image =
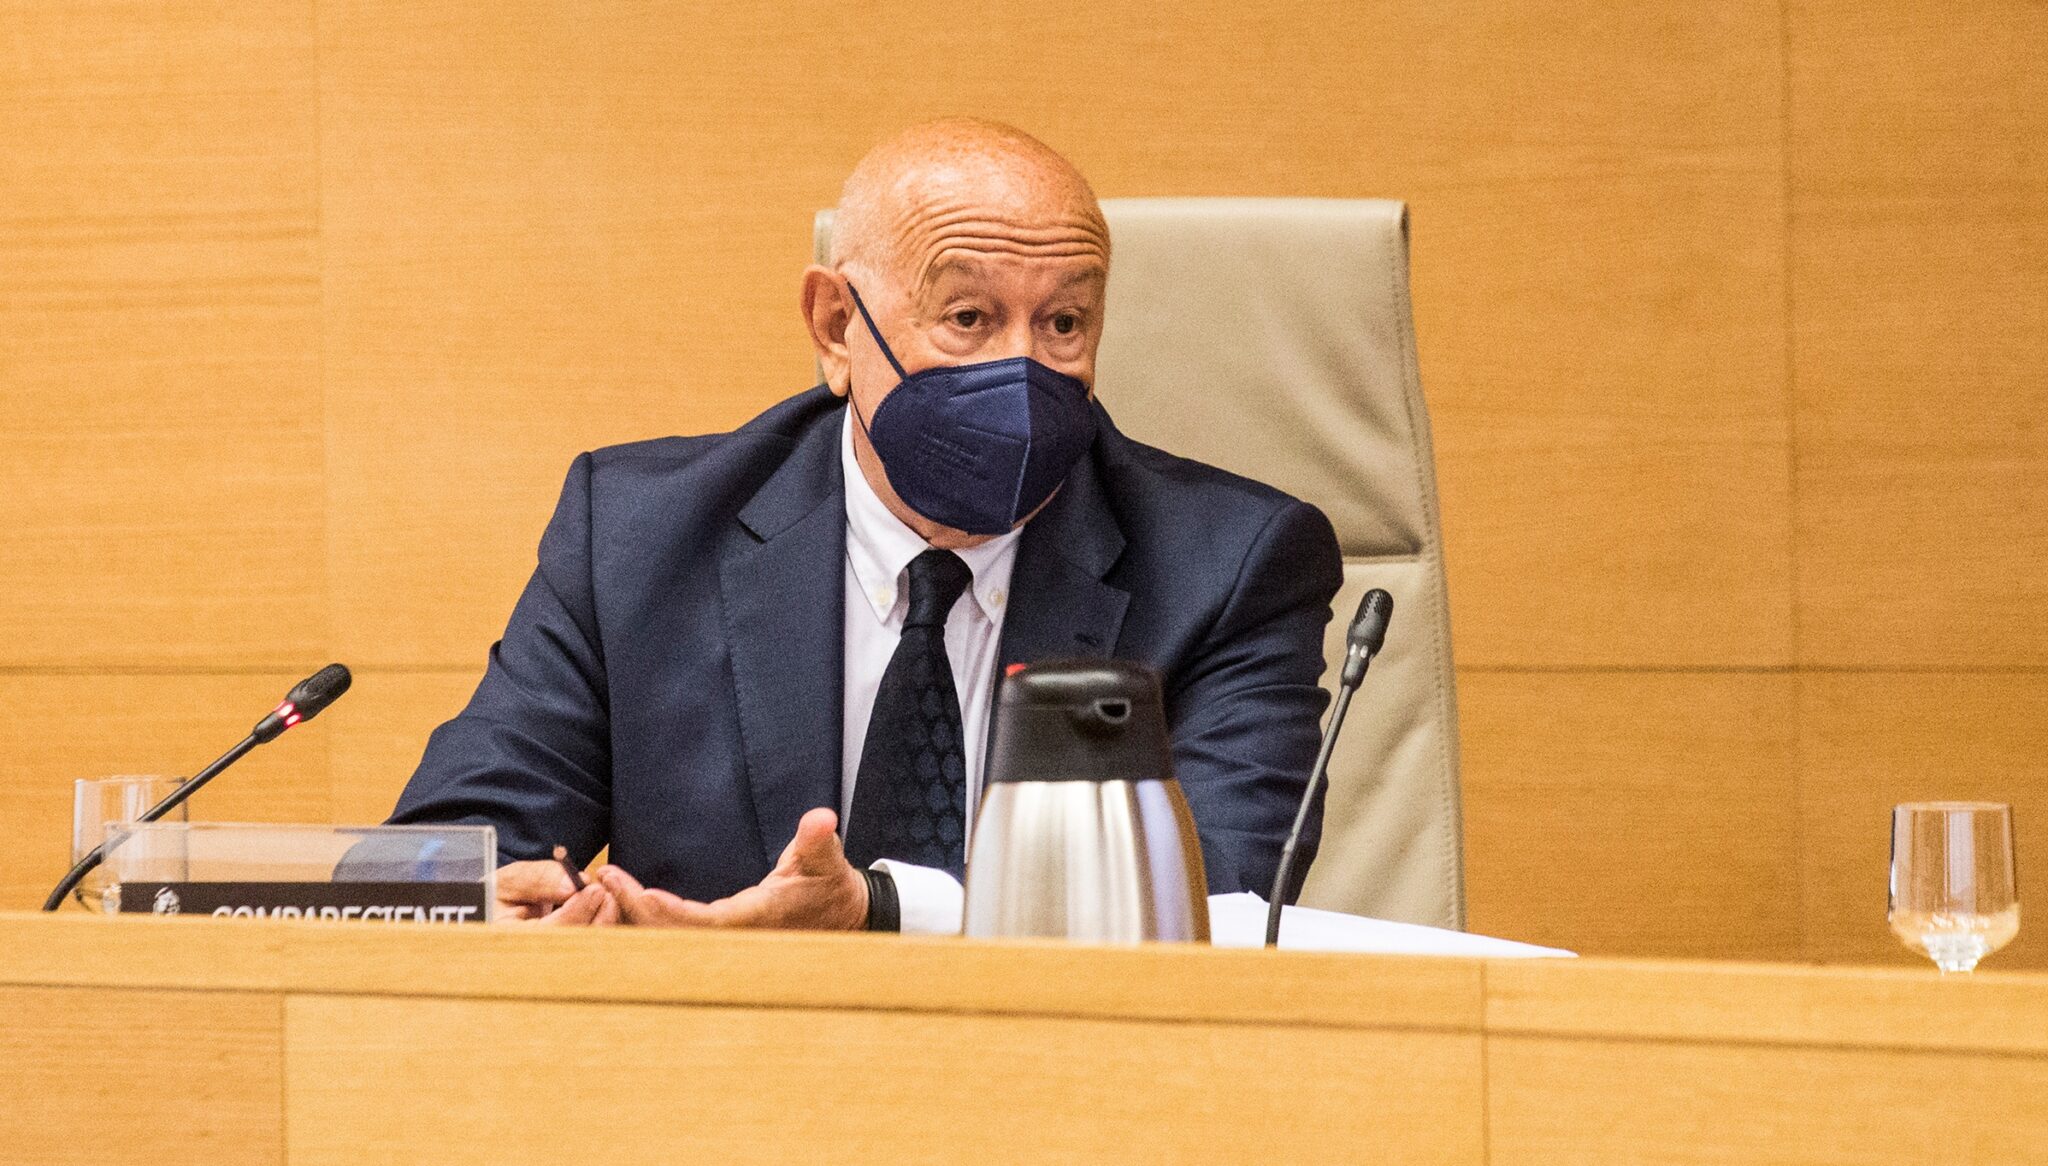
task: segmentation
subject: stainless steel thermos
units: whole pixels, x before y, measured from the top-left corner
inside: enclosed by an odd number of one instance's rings
[[[1011,672],[1001,683],[983,796],[967,857],[964,930],[968,936],[1031,936],[1110,942],[1208,941],[1207,885],[1195,825],[1173,772],[1169,737],[1157,674],[1142,665],[1115,660],[1067,660],[1036,663]]]

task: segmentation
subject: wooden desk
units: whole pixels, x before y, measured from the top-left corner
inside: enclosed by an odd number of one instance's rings
[[[0,1159],[10,1162],[404,1163],[637,1162],[1379,1161],[1409,1163],[2039,1162],[2048,1159],[2048,977],[1693,963],[1401,959],[1179,948],[1111,949],[862,936],[742,935],[52,917],[0,914]]]

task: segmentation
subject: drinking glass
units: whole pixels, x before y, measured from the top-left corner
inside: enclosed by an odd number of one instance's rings
[[[1893,810],[1889,926],[1906,946],[1931,958],[1942,972],[1970,972],[1984,956],[2001,949],[2015,937],[2020,923],[2010,805],[1984,802],[1926,802],[1900,804]]]
[[[132,822],[176,788],[180,780],[172,777],[125,775],[101,778],[78,779],[75,784],[72,862],[76,862],[104,841],[107,825]],[[90,911],[104,910],[104,892],[109,881],[104,865],[89,873],[74,890],[75,899]],[[181,803],[161,820],[175,822],[187,821],[187,806]]]

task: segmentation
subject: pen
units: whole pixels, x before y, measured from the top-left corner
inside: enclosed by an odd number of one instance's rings
[[[566,848],[562,845],[556,845],[553,849],[553,858],[560,864],[569,877],[575,890],[579,892],[586,887],[586,882],[580,870],[570,862]]]

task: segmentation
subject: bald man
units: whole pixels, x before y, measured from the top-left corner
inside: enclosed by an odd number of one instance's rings
[[[847,180],[838,211],[832,264],[804,270],[800,306],[826,380],[729,434],[642,442],[578,456],[539,550],[539,564],[468,708],[437,730],[391,821],[491,823],[499,831],[499,917],[550,923],[958,930],[962,871],[997,676],[1010,663],[1096,654],[1144,661],[1162,674],[1178,775],[1198,827],[1211,893],[1267,892],[1318,741],[1322,632],[1342,576],[1334,532],[1318,510],[1273,489],[1126,439],[1093,393],[1112,241],[1090,185],[1065,159],[1018,129],[951,118],[914,127],[871,151]],[[581,891],[550,854],[558,844],[579,867],[609,845],[611,862]],[[1312,858],[1319,814],[1303,843]]]

